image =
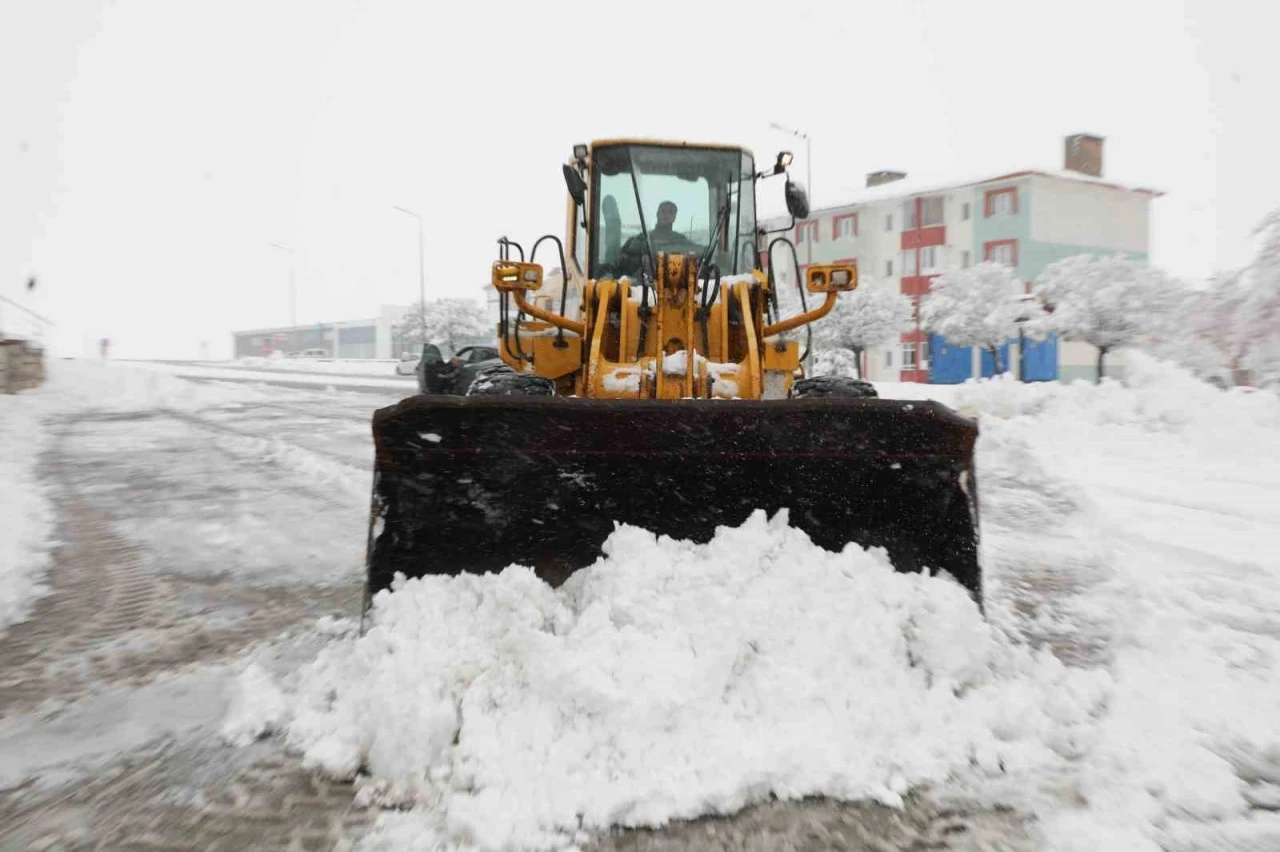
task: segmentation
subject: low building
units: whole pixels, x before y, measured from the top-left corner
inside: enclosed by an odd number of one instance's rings
[[[233,332],[233,357],[268,356],[277,350],[289,353],[320,349],[328,357],[345,358],[394,359],[409,345],[399,340],[396,328],[412,306],[383,305],[375,318],[356,319],[286,327],[265,328]]]
[[[812,211],[809,219],[796,223],[790,238],[796,243],[801,277],[810,263],[855,262],[861,276],[891,281],[915,301],[930,290],[930,282],[943,272],[991,259],[1012,266],[1026,288],[1051,262],[1079,253],[1120,253],[1145,263],[1149,252],[1150,202],[1164,193],[1157,190],[1124,185],[1102,178],[1103,138],[1079,134],[1065,138],[1062,170],[1022,169],[964,180],[912,180],[905,172],[879,171],[866,175],[866,187],[850,193],[848,203]],[[954,383],[995,372],[990,355],[948,345],[946,341],[917,328],[902,335],[898,345],[864,353],[864,373],[873,380]],[[1097,356],[1092,346],[1050,339],[1021,351],[1015,340],[1005,345],[1002,357],[1014,372],[1022,372],[1028,380],[1069,380],[1093,376]],[[784,270],[778,276],[785,287],[790,279]],[[1122,358],[1116,358],[1116,372],[1122,371]]]

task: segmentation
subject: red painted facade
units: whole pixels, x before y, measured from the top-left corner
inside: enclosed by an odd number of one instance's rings
[[[945,225],[937,225],[901,232],[901,250],[906,250],[945,245]]]
[[[934,275],[917,276],[904,276],[901,280],[901,285],[900,290],[905,295],[916,297],[929,292],[931,280],[938,276]]]
[[[902,381],[925,383],[929,382],[929,372],[921,355],[929,336],[919,325],[919,299],[930,291],[932,279],[938,274],[920,275],[903,275],[900,280],[900,292],[912,298],[916,308],[914,329],[903,333],[900,338],[902,344],[914,343],[917,348],[916,369],[900,369],[899,376]],[[914,253],[912,268],[918,271],[921,267],[920,249],[935,246],[943,246],[946,242],[945,225],[932,224],[922,227],[904,228],[900,236],[901,251]],[[914,222],[923,222],[924,206],[924,197],[914,198]]]

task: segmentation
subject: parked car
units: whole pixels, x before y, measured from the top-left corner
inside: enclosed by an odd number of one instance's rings
[[[417,368],[419,391],[425,394],[441,394],[464,395],[472,382],[482,370],[503,364],[496,346],[467,346],[462,348],[450,359],[446,360],[436,345],[428,345],[423,352]]]
[[[415,375],[418,370],[418,366],[421,359],[421,353],[410,351],[402,353],[395,368],[396,375]]]
[[[329,357],[327,350],[320,348],[311,348],[303,351],[302,356],[304,358],[309,358],[324,359]]]

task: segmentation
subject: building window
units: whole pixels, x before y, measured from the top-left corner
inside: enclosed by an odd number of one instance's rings
[[[1017,240],[1001,240],[984,243],[984,260],[999,263],[1011,267],[1016,267],[1018,262],[1017,253]]]
[[[966,221],[970,219],[970,203],[965,201],[962,205],[961,214],[961,220]]]
[[[901,348],[902,356],[902,368],[913,370],[916,368],[916,363],[917,347],[915,343],[903,343]]]
[[[921,341],[919,344],[919,369],[928,369],[928,358],[929,352],[928,345],[928,341]]]
[[[858,218],[856,213],[834,216],[833,223],[833,239],[837,240],[844,239],[852,239],[858,236]]]
[[[817,229],[819,224],[815,221],[801,222],[797,227],[797,236],[796,241],[797,245],[809,242],[817,242],[818,238]]]
[[[944,225],[944,196],[933,196],[920,199],[920,227],[929,227]]]
[[[885,268],[885,273],[886,277],[892,277],[894,273],[893,272],[893,262],[891,259],[886,261]]]
[[[971,255],[970,251],[966,250],[962,252],[962,268],[968,268],[971,264]]]
[[[888,214],[885,219],[885,231],[893,231],[893,218],[892,214]]]
[[[941,270],[943,266],[944,250],[941,246],[931,246],[920,249],[920,260],[919,262],[920,274],[929,274]]]
[[[893,350],[890,348],[885,350],[884,356],[884,365],[887,369],[893,367]]]
[[[985,217],[990,217],[994,215],[1013,214],[1018,213],[1018,200],[1016,187],[1010,187],[1002,189],[987,191],[985,195]]]
[[[904,201],[902,210],[903,214],[903,231],[915,230],[918,226],[917,215],[917,203],[915,198]]]
[[[901,271],[903,276],[914,276],[918,274],[917,265],[917,256],[915,250],[906,250],[901,253]]]

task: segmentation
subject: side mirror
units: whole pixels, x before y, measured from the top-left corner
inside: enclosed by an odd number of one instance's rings
[[[567,188],[570,195],[579,206],[584,205],[586,185],[578,171],[568,164],[564,164],[562,168]]]
[[[812,265],[806,271],[806,284],[808,292],[821,293],[839,292],[855,290],[858,284],[857,264],[840,264]]]
[[[788,179],[785,186],[785,196],[788,212],[797,219],[805,219],[809,216],[810,208],[806,192],[803,186]]]

